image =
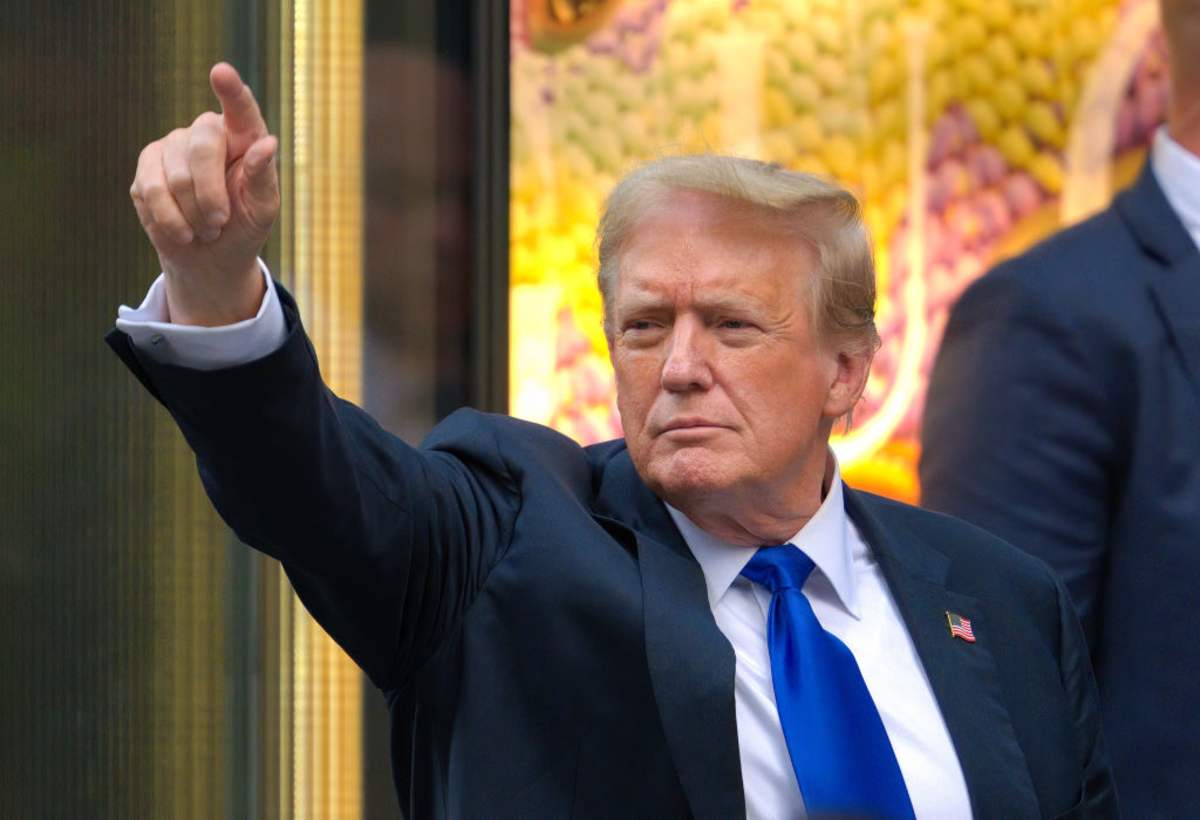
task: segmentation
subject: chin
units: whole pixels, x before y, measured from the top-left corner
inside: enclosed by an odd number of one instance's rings
[[[728,457],[701,448],[686,448],[661,457],[652,457],[644,470],[639,468],[639,472],[650,488],[659,496],[674,506],[681,506],[672,500],[696,499],[718,493],[728,488],[733,484]]]

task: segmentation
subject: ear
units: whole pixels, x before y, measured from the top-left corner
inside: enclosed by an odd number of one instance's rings
[[[832,419],[840,418],[850,412],[857,403],[865,387],[873,357],[873,351],[860,352],[847,350],[834,351],[834,365],[831,369],[832,375],[828,392],[823,410],[823,415]]]

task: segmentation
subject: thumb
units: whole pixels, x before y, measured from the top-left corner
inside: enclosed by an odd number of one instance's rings
[[[278,150],[278,141],[275,136],[269,135],[254,142],[243,157],[242,161],[245,201],[249,216],[254,223],[263,227],[269,227],[274,220],[279,207],[279,197],[278,178],[275,161]]]

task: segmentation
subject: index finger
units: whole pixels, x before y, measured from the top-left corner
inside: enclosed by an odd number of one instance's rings
[[[251,89],[244,83],[232,65],[222,62],[214,66],[210,73],[210,84],[221,105],[227,130],[240,143],[245,140],[243,150],[255,141],[268,133],[266,124]]]

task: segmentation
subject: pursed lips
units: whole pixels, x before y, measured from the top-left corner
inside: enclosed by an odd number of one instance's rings
[[[693,417],[676,418],[662,426],[659,431],[659,435],[677,431],[692,430],[699,432],[706,430],[725,429],[729,429],[727,425],[720,424],[706,419]]]

